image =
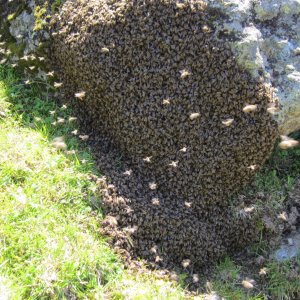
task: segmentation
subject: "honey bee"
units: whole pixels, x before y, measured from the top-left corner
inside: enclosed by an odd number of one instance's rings
[[[79,135],[79,138],[83,141],[87,141],[89,139],[89,135]]]
[[[151,158],[153,157],[146,157],[142,159],[144,160],[143,161],[147,162],[148,163],[152,162],[151,161]]]
[[[200,113],[194,113],[190,114],[189,118],[191,119],[189,120],[194,120],[200,117]]]
[[[169,165],[169,166],[177,168],[175,167],[178,167],[178,161],[172,161]]]
[[[54,82],[54,87],[56,88],[60,88],[63,84],[64,83],[60,83]]]
[[[163,101],[163,105],[169,105],[170,103],[170,99],[164,99]]]
[[[278,219],[280,219],[284,221],[288,221],[288,216],[286,212],[283,212],[278,215]]]
[[[243,108],[243,112],[246,113],[255,112],[257,109],[258,108],[256,104],[252,104],[254,105],[247,105]]]
[[[187,208],[190,208],[192,206],[192,202],[189,202],[185,201],[184,203]]]
[[[75,117],[69,117],[68,121],[71,122],[76,121],[78,119]]]
[[[157,198],[153,198],[151,201],[153,205],[159,205],[160,203],[159,199]]]
[[[127,170],[122,174],[130,176],[132,174],[132,170]]]
[[[244,288],[249,289],[253,289],[254,287],[254,280],[248,279],[246,279],[242,281],[242,284]]]
[[[268,271],[266,267],[262,268],[261,268],[259,272],[259,275],[263,276],[267,274],[267,270]]]
[[[50,77],[54,77],[54,71],[50,71],[52,72],[48,72],[46,75]]]
[[[252,170],[252,171],[256,170],[257,166],[258,165],[251,165],[248,167],[247,168]]]
[[[57,137],[53,139],[52,144],[53,147],[59,150],[66,150],[67,148],[67,146],[65,142],[64,143],[64,138],[62,137]]]
[[[65,121],[65,119],[63,118],[58,118],[57,120],[57,124],[63,124]]]
[[[183,267],[186,268],[190,266],[191,262],[191,260],[189,259],[184,259],[181,264],[182,264]]]
[[[149,188],[152,190],[156,190],[157,188],[157,184],[154,182],[150,183],[149,184]]]
[[[86,95],[86,92],[84,91],[80,91],[82,92],[75,93],[75,97],[81,100],[83,100]]]
[[[176,7],[179,9],[183,9],[185,7],[185,3],[176,3]]]
[[[101,52],[104,53],[108,53],[110,51],[107,47],[103,47],[102,49],[101,47]]]
[[[228,126],[232,125],[232,124],[234,120],[235,119],[228,118],[230,119],[223,120],[222,123],[224,125],[228,127]]]
[[[281,136],[282,141],[279,144],[279,148],[283,149],[284,150],[293,148],[299,145],[299,141],[293,139],[286,136]]]
[[[180,73],[181,75],[179,76],[183,79],[188,77],[191,76],[191,72],[188,72],[190,71],[183,69],[185,70],[181,70]]]

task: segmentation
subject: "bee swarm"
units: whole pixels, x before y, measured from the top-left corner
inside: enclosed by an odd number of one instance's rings
[[[116,236],[115,241],[116,246],[161,265],[172,263],[179,265],[190,260],[189,266],[202,266],[215,261],[227,253],[243,247],[254,240],[256,235],[255,220],[239,216],[229,205],[229,197],[247,184],[255,173],[249,166],[261,166],[270,154],[277,136],[277,127],[267,110],[272,99],[266,87],[239,68],[228,46],[215,40],[210,20],[215,12],[207,10],[203,2],[196,0],[186,1],[184,6],[170,0],[144,1],[79,0],[66,2],[54,23],[53,30],[58,33],[53,36],[53,55],[66,95],[77,112],[78,120],[93,133],[98,149],[99,165],[116,186],[115,190],[103,188],[103,204],[108,217],[118,219],[117,223],[108,222],[107,231]],[[112,158],[112,151],[120,153],[127,159],[121,167],[117,167]],[[84,91],[84,101],[76,101],[77,91]],[[247,105],[252,107],[251,113],[245,113],[244,109]],[[130,232],[127,228],[136,228]],[[125,239],[130,234],[130,241]],[[152,248],[158,249],[154,254]]]

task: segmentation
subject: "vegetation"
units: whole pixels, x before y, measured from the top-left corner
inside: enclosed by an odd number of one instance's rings
[[[40,87],[34,83],[27,85],[16,77],[12,69],[0,67],[0,201],[1,205],[0,226],[0,295],[9,295],[9,299],[75,299],[101,299],[108,297],[115,299],[162,299],[183,299],[183,293],[174,283],[162,281],[151,275],[131,274],[125,270],[119,258],[109,247],[106,241],[99,233],[102,216],[101,211],[92,209],[100,200],[96,192],[97,188],[96,183],[90,180],[91,173],[97,176],[90,152],[87,147],[80,147],[78,139],[70,133],[76,129],[76,121],[69,122],[70,110],[64,106],[59,107],[51,101],[40,98]],[[53,139],[63,136],[69,152],[56,149],[52,144]],[[60,117],[66,121],[60,124],[52,125]]]
[[[109,247],[105,238],[99,233],[103,216],[100,208],[101,200],[97,192],[97,183],[90,178],[100,177],[88,147],[78,141],[74,131],[77,127],[71,111],[66,105],[59,106],[49,98],[49,82],[28,81],[24,83],[10,67],[0,66],[0,201],[1,205],[0,226],[0,295],[9,299],[181,299],[203,299],[202,296],[192,296],[181,288],[176,282],[159,279],[151,272],[139,272],[125,269],[120,257]],[[265,268],[265,274],[259,274],[260,268],[249,268],[247,264],[238,260],[226,258],[215,269],[206,287],[207,292],[215,291],[226,299],[241,299],[264,300],[268,295],[275,299],[296,299],[300,292],[299,276],[300,259],[281,263],[268,258],[261,268]],[[264,168],[259,173],[252,184],[245,192],[250,196],[260,192],[270,195],[274,204],[279,207],[294,184],[300,173],[300,149],[276,151]],[[263,241],[252,249],[254,257],[268,251]],[[64,147],[58,147],[54,141],[57,137]]]

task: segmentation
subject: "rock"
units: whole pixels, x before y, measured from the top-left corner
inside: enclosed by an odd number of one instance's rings
[[[261,77],[264,83],[274,88],[274,96],[277,97],[282,109],[274,115],[279,125],[280,134],[287,134],[300,129],[300,81],[299,77],[300,65],[300,61],[298,56],[300,52],[300,19],[298,15],[300,11],[300,0],[284,0],[236,1],[232,0],[222,1],[214,0],[209,2],[209,5],[221,10],[224,18],[214,22],[218,32],[217,36],[225,30],[229,32],[228,37],[232,49],[241,65],[252,73],[253,77]]]
[[[299,255],[300,253],[300,233],[298,230],[298,232],[289,236],[288,237],[285,243],[282,243],[279,249],[274,252],[273,257],[278,261],[283,261],[291,259]]]

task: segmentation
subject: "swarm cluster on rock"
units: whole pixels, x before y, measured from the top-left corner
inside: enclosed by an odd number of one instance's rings
[[[127,241],[125,246],[139,255],[159,263],[190,261],[192,265],[202,265],[216,260],[230,250],[246,245],[255,235],[255,221],[236,213],[236,209],[229,205],[230,196],[248,182],[269,155],[277,135],[276,127],[267,110],[272,98],[263,84],[255,81],[238,66],[229,48],[214,38],[214,30],[210,21],[217,17],[217,11],[210,11],[200,0],[180,1],[159,0],[155,1],[111,0],[95,1],[83,0],[79,1],[67,1],[53,24],[53,60],[58,68],[62,78],[66,95],[78,112],[78,117],[97,137],[99,150],[108,146],[124,156],[126,161],[117,166],[107,158],[99,157],[99,163],[114,185],[102,198],[109,217],[105,223],[108,230],[118,227]]]

